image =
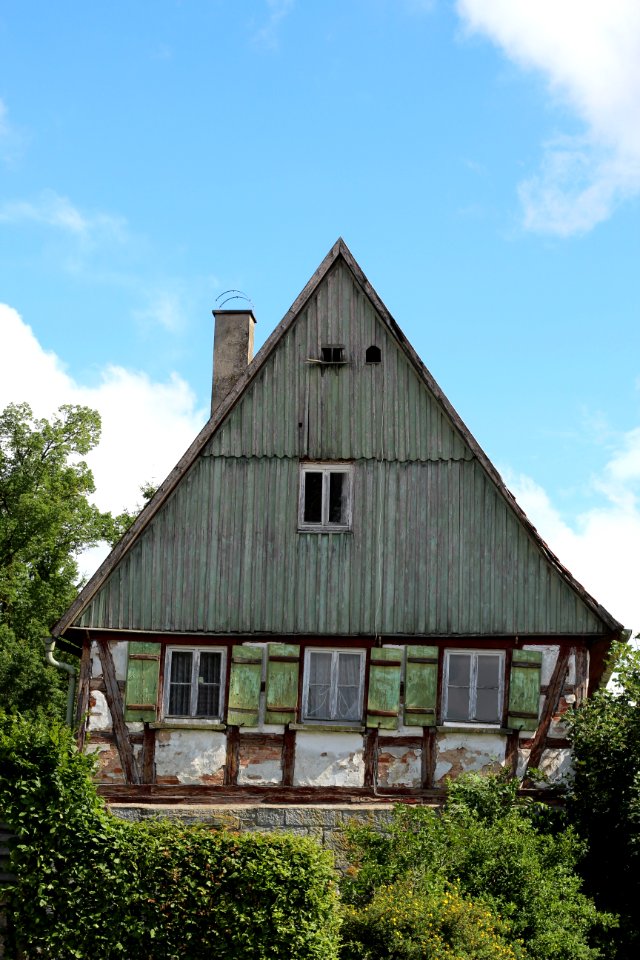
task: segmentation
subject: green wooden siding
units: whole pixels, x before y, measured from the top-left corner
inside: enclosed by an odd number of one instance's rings
[[[438,665],[439,649],[434,646],[408,646],[406,650],[404,723],[409,726],[435,726],[436,721]]]
[[[229,693],[226,724],[247,727],[257,727],[259,722],[260,693],[262,673],[262,648],[246,645],[233,646],[230,673]]]
[[[297,530],[299,467],[295,460],[271,458],[256,460],[204,457],[199,462],[107,581],[77,622],[84,627],[165,631],[349,635],[454,633],[464,635],[601,633],[601,623],[544,557],[476,461],[399,463],[355,462],[353,528],[349,534],[300,534]]]
[[[366,723],[367,727],[386,729],[396,729],[398,725],[398,718],[400,699],[401,672],[403,651],[399,649],[387,648],[372,648],[369,669],[369,684],[366,717]]]
[[[152,722],[157,719],[157,701],[160,663],[160,647],[157,643],[130,641],[128,647],[128,656],[126,690],[125,697],[125,720],[130,721],[145,721]]]
[[[541,652],[526,650],[514,650],[512,656],[512,663],[510,677],[508,717],[508,728],[534,731],[537,727],[539,709],[540,687],[542,656]]]
[[[330,271],[205,450],[75,622],[77,626],[162,632],[354,635],[514,635],[603,634],[603,624],[545,556],[408,361],[343,262]],[[349,459],[353,464],[353,530],[346,534],[299,533],[297,527],[300,459]],[[328,369],[311,363],[323,343],[344,343],[348,365]],[[381,364],[365,364],[365,350],[372,343],[382,348]]]
[[[434,397],[425,388],[405,354],[388,333],[367,297],[363,294],[347,267],[340,262],[329,274],[282,342],[208,445],[207,452],[214,455],[255,457],[308,457],[314,459],[372,458],[394,460],[429,460],[470,459],[473,455]],[[307,361],[319,357],[321,344],[344,343],[347,365],[331,369]],[[381,364],[366,364],[365,349],[374,343],[382,349]]]

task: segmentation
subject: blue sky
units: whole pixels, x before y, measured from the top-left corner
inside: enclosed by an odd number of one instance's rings
[[[636,553],[639,545],[640,413],[640,7],[635,0],[460,0],[165,0],[105,4],[4,0],[0,9],[0,404],[26,399],[43,415],[64,401],[92,403],[104,414],[104,441],[93,462],[101,502],[114,508],[135,503],[139,484],[167,473],[205,418],[210,395],[212,310],[221,291],[239,287],[251,298],[258,321],[258,344],[265,339],[340,234],[443,389],[561,559],[620,620],[640,630]]]

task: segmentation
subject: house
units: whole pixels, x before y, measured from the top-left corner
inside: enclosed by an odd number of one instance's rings
[[[216,310],[212,418],[53,631],[58,644],[80,655],[77,707],[81,743],[100,753],[99,786],[105,797],[182,802],[239,798],[307,803],[370,797],[432,797],[459,772],[504,766],[521,774],[531,765],[557,777],[569,757],[562,713],[599,685],[608,648],[623,628],[569,573],[538,535],[482,450],[405,338],[343,241],[339,239],[253,361],[253,312]]]

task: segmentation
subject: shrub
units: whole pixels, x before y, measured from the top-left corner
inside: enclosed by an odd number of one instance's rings
[[[370,901],[363,908],[345,907],[342,958],[346,960],[377,960],[382,957],[391,960],[523,960],[528,956],[522,944],[516,941],[510,942],[508,926],[485,905],[474,903],[463,897],[455,886],[424,893],[401,880],[392,885],[378,887]]]
[[[311,841],[290,836],[237,835],[167,823],[130,824],[111,816],[98,800],[91,780],[92,760],[79,754],[68,729],[6,717],[0,720],[0,815],[18,835],[11,866],[18,878],[9,894],[16,939],[27,955],[49,960],[92,960],[97,956],[127,960],[263,960],[333,960],[337,954],[337,902],[331,858]]]
[[[592,901],[581,892],[581,880],[576,868],[584,847],[573,831],[542,815],[536,805],[518,803],[514,787],[499,777],[470,776],[456,780],[442,813],[426,808],[398,807],[389,833],[385,837],[363,828],[352,832],[355,868],[344,887],[344,898],[357,909],[367,911],[381,889],[405,882],[426,895],[454,882],[461,895],[490,910],[493,916],[507,923],[504,932],[513,948],[522,940],[534,960],[592,960],[600,955],[597,939],[612,927],[613,917],[597,912]]]
[[[640,896],[640,650],[620,643],[612,651],[617,683],[614,688],[601,690],[584,702],[570,718],[570,732],[573,743],[574,775],[568,787],[567,810],[580,835],[588,842],[583,867],[589,892],[604,909],[616,910],[622,914],[618,957],[633,960],[640,955],[640,924],[638,920],[638,904]]]

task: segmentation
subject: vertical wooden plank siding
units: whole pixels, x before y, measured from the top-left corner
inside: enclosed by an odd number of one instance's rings
[[[550,565],[387,329],[343,261],[338,261],[208,444],[204,452],[77,621],[78,626],[149,631],[350,635],[501,634],[602,634],[602,623]],[[349,533],[323,534],[297,532],[300,456],[316,461],[347,460],[353,464],[353,526]],[[347,364],[330,368],[312,362],[326,343],[344,344]],[[373,344],[381,347],[381,364],[366,364],[366,348]]]

